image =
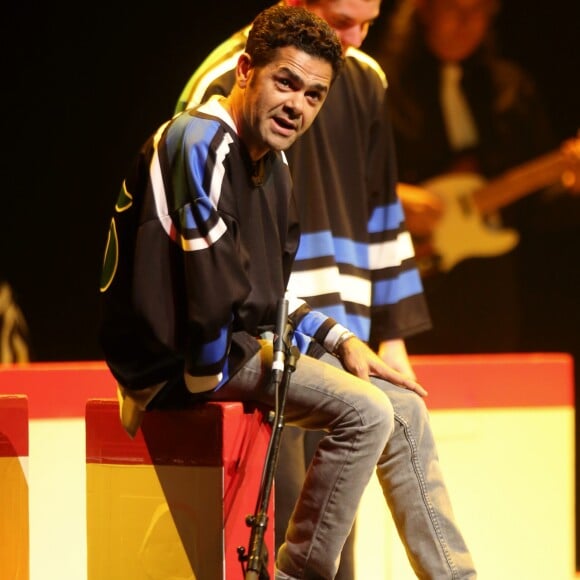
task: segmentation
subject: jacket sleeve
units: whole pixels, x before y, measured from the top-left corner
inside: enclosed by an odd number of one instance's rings
[[[404,212],[395,187],[398,181],[396,156],[389,110],[385,90],[377,102],[377,108],[372,126],[368,152],[370,201],[368,229],[371,242],[370,260],[373,289],[370,344],[375,347],[384,340],[406,337],[430,328],[431,324],[419,271],[417,267],[412,239],[406,226]]]
[[[319,311],[314,310],[303,300],[294,296],[289,296],[289,318],[295,330],[294,339],[301,352],[308,352],[311,347],[313,342],[323,347],[327,352],[332,353],[336,350],[336,346],[344,333],[350,332],[347,328],[337,322],[332,318]]]
[[[168,130],[160,130],[148,147],[139,171],[126,184],[127,199],[140,200],[132,210],[137,212],[137,224],[132,235],[122,237],[125,247],[119,250],[134,254],[125,263],[128,274],[126,299],[141,330],[131,338],[142,346],[139,360],[157,360],[162,367],[185,368],[185,381],[190,391],[197,392],[216,387],[225,379],[235,312],[249,292],[249,285],[240,255],[234,219],[219,214],[211,188],[216,185],[210,173],[216,165],[207,163],[215,129],[204,138],[189,133],[186,119],[175,118]],[[149,373],[149,383],[155,382],[156,373]],[[121,229],[123,215],[117,216]]]

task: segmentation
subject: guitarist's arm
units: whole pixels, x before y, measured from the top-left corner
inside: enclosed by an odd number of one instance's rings
[[[563,143],[561,149],[566,159],[567,164],[561,176],[561,184],[563,188],[574,194],[580,194],[580,141],[577,139],[571,139]]]
[[[551,153],[539,158],[540,163],[532,162],[531,167],[537,167],[536,171],[524,172],[519,181],[526,185],[527,179],[532,182],[526,187],[531,190],[537,189],[537,195],[534,203],[528,206],[520,228],[532,233],[564,231],[578,227],[580,216],[580,138],[576,137],[565,141],[560,147]],[[521,171],[516,168],[514,172],[516,179]]]

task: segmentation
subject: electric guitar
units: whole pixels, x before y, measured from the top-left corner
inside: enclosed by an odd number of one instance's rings
[[[484,219],[500,209],[538,190],[566,180],[567,175],[573,181],[580,173],[580,138],[565,141],[563,147],[516,167],[489,181],[476,174],[467,172],[446,174],[429,180],[421,186],[440,196],[445,204],[443,215],[429,239],[416,242],[417,260],[422,271],[435,269],[439,272],[446,272],[468,257],[492,257],[508,252],[518,244],[519,236],[515,230],[492,226]],[[423,268],[421,264],[429,264],[429,268]]]

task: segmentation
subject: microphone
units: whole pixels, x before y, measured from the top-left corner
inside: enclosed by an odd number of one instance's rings
[[[286,351],[285,341],[288,322],[288,311],[289,301],[285,298],[278,300],[274,343],[273,350],[273,358],[272,367],[273,379],[277,384],[281,381],[284,370]]]

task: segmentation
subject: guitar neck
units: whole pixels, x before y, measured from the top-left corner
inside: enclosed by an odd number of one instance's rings
[[[569,162],[563,153],[557,150],[521,165],[506,172],[499,177],[490,181],[482,188],[473,193],[473,202],[478,211],[482,214],[488,214],[498,210],[539,189],[550,186],[559,181]]]

